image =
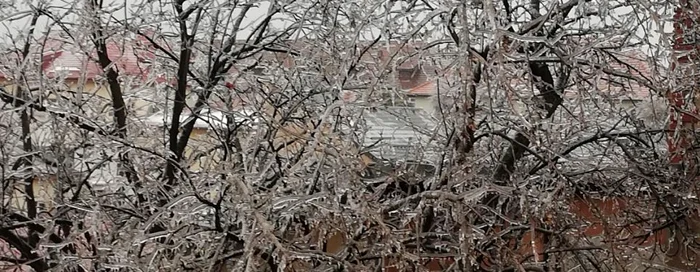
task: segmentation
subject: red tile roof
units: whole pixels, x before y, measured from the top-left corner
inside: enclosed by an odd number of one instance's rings
[[[52,37],[46,39],[43,48],[35,47],[36,51],[42,51],[33,53],[40,56],[42,73],[49,77],[59,77],[67,79],[86,79],[91,80],[104,75],[104,71],[97,62],[97,57],[95,49],[91,46],[81,46],[71,42]],[[120,75],[125,76],[131,76],[145,79],[149,72],[148,62],[153,60],[156,56],[152,52],[136,46],[132,39],[124,38],[118,42],[114,40],[108,41],[107,48],[108,54],[114,63],[116,68]],[[18,58],[11,56],[6,58],[6,61],[11,61]],[[0,73],[0,78],[10,77],[5,73]]]
[[[43,76],[68,80],[76,80],[80,79],[91,80],[99,78],[105,74],[97,60],[96,48],[90,42],[82,44],[52,36],[40,41],[32,48],[36,57],[36,64],[40,65]],[[160,68],[156,74],[153,68],[157,62],[156,54],[158,50],[153,47],[150,41],[141,35],[134,35],[134,37],[126,37],[122,36],[110,38],[107,42],[107,52],[120,77],[127,77],[131,80],[131,84],[139,85],[148,82],[162,83],[175,81],[174,71],[170,73],[164,73]],[[0,55],[0,79],[13,79],[13,67],[19,67],[19,53],[17,51]],[[148,35],[162,46],[172,50],[176,43],[169,43],[162,37],[155,36],[153,31],[146,31],[143,35]],[[221,82],[226,88],[233,88],[233,82]],[[197,52],[193,52],[193,59],[196,58]],[[32,66],[26,66],[30,71]]]
[[[103,70],[96,61],[97,56],[94,50],[88,54],[77,50],[71,50],[72,44],[61,43],[58,48],[53,49],[61,54],[48,64],[46,72],[47,76],[52,77],[60,73],[56,71],[61,68],[68,69],[77,69],[74,71],[69,71],[65,78],[69,79],[77,79],[83,77],[87,79],[93,79],[104,74]],[[118,43],[110,40],[107,45],[107,52],[120,75],[139,77],[145,78],[150,70],[145,62],[154,60],[155,55],[149,52],[136,49],[134,44]]]

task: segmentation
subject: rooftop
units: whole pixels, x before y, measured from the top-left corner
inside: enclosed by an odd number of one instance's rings
[[[97,61],[96,50],[92,44],[78,44],[72,41],[54,37],[47,37],[43,47],[33,47],[34,53],[41,66],[41,70],[44,75],[50,78],[58,77],[72,80],[79,79],[94,79],[105,74]],[[149,68],[146,64],[154,59],[155,55],[144,48],[140,48],[131,40],[126,38],[121,41],[109,40],[107,44],[108,54],[115,63],[114,67],[120,74],[145,78],[149,72]],[[1,62],[5,64],[5,69],[0,69],[0,78],[13,78],[10,64],[18,59],[18,52],[9,52],[2,57]]]

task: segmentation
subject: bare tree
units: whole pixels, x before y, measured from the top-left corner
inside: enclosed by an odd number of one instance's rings
[[[622,271],[646,268],[671,269],[679,259],[660,248],[680,245],[695,208],[694,171],[672,171],[665,147],[668,92],[684,89],[662,59],[669,54],[663,22],[674,5],[666,2],[554,1],[371,1],[358,2],[210,1],[140,2],[130,6],[102,1],[77,2],[59,7],[43,3],[29,5],[30,25],[6,47],[0,130],[2,134],[3,220],[0,226],[1,264],[40,271],[163,270],[252,271],[365,270],[546,271],[551,270]],[[19,13],[5,19],[7,24],[23,15]],[[38,35],[41,19],[49,23]],[[417,92],[432,98],[418,101]]]

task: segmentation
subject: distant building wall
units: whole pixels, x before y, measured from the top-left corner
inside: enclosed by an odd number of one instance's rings
[[[416,96],[410,98],[414,99],[414,104],[416,108],[420,108],[424,110],[429,113],[433,113],[434,112],[436,107],[435,106],[434,98],[429,96]]]
[[[34,196],[40,211],[49,211],[55,207],[56,188],[58,180],[55,175],[45,175],[43,176],[39,176],[33,179],[32,187]],[[15,180],[14,188],[9,198],[10,206],[18,210],[23,211],[27,211],[26,200],[25,187],[22,181]]]

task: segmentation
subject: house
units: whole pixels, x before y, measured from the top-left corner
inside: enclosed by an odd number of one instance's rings
[[[394,67],[398,72],[399,87],[394,87],[396,92],[408,90],[404,94],[415,99],[415,107],[380,106],[361,104],[347,106],[357,121],[350,130],[357,132],[357,153],[368,166],[364,177],[366,182],[376,184],[391,179],[399,183],[403,174],[424,174],[427,179],[431,178],[443,160],[440,148],[446,146],[446,136],[436,129],[438,123],[431,115],[433,99],[443,91],[442,79],[427,80],[424,70],[417,65],[404,67]],[[273,148],[282,147],[277,152],[286,159],[302,151],[312,136],[311,128],[313,124],[303,121],[284,120],[269,104],[262,104],[266,107],[251,110],[241,109],[228,105],[221,107],[212,104],[197,116],[193,116],[191,112],[185,112],[179,121],[185,121],[196,118],[192,141],[184,156],[195,163],[189,166],[192,172],[206,172],[201,170],[217,168],[217,153],[206,152],[220,140],[214,138],[216,132],[228,126],[228,117],[233,115],[233,121],[250,124],[251,133],[256,133],[256,122],[270,122],[270,127],[279,128],[273,138]],[[608,223],[625,222],[626,217],[613,222],[613,215],[618,215],[631,206],[647,209],[639,200],[626,196],[615,196],[610,200],[586,197],[571,199],[571,211],[591,224],[575,229],[591,237],[619,231],[613,224],[613,229],[608,229]],[[617,90],[621,90],[623,102],[629,100],[631,106],[636,98],[624,98],[627,85],[610,89],[610,84],[599,84],[594,80],[590,85],[568,91],[567,101],[573,105],[582,101],[611,98],[617,99]],[[505,98],[495,102],[511,107],[517,113],[526,113],[527,106],[515,96],[532,90],[532,86],[517,84],[507,80],[498,80],[503,86],[494,86],[493,90],[486,89],[482,94],[487,94],[491,91],[500,92],[494,97]],[[533,230],[523,239],[524,243],[519,249],[525,256],[533,252],[535,261],[543,251],[542,234]],[[164,130],[170,121],[167,111],[163,110],[149,116],[143,123],[153,126],[153,131]],[[667,240],[668,232],[655,232],[641,240],[645,246],[657,240]],[[319,129],[322,135],[312,137],[332,141],[338,140],[329,127]],[[633,227],[630,232],[647,233],[640,227]],[[423,189],[410,188],[403,193],[412,194]],[[604,95],[586,96],[591,93],[592,88]],[[354,96],[348,92],[341,95],[349,100]],[[575,153],[565,158],[575,163]],[[454,91],[455,86],[446,85],[444,89]],[[325,152],[325,150],[312,150],[307,152]],[[611,221],[601,220],[601,215]],[[494,99],[485,95],[482,99]],[[500,117],[511,117],[501,113]],[[386,57],[386,52],[378,55]],[[281,93],[285,90],[274,90]]]
[[[699,68],[697,63],[700,46],[700,35],[698,22],[700,18],[696,12],[700,7],[700,1],[694,0],[681,0],[675,10],[674,17],[674,33],[671,54],[672,60],[671,65],[673,84],[673,88],[667,95],[668,101],[671,107],[669,111],[670,115],[668,129],[672,131],[667,138],[668,147],[671,163],[678,167],[691,173],[697,173],[697,142],[696,137],[697,127],[700,122],[697,116],[700,108],[700,100],[695,96],[688,95],[695,92],[698,85],[697,72]],[[677,253],[671,264],[679,269],[696,270],[700,267],[700,254],[697,249],[697,236],[700,231],[700,223],[697,210],[693,210],[674,230],[672,236],[674,241],[672,249]],[[685,232],[689,235],[681,235]],[[693,178],[697,180],[697,175]]]
[[[579,174],[575,181],[584,188],[582,192],[566,200],[564,208],[578,225],[572,225],[571,237],[581,237],[574,241],[577,245],[595,247],[610,247],[624,254],[636,254],[656,263],[676,266],[680,263],[679,256],[655,255],[646,249],[662,246],[681,248],[678,237],[674,240],[670,239],[672,231],[666,228],[656,229],[654,225],[637,222],[634,218],[643,217],[653,217],[658,208],[655,203],[644,196],[646,189],[640,187],[646,182],[642,179],[626,177],[624,172],[633,167],[625,167],[629,162],[621,149],[614,146],[624,140],[610,140],[610,144],[583,148],[564,153],[568,147],[602,132],[611,133],[633,131],[641,126],[632,119],[641,119],[648,128],[661,128],[666,115],[665,102],[653,87],[662,85],[657,80],[665,72],[662,67],[649,67],[651,58],[642,52],[632,49],[596,56],[581,56],[582,59],[605,58],[620,60],[624,65],[612,60],[600,61],[608,66],[592,68],[590,72],[577,74],[571,81],[577,83],[566,87],[563,94],[564,101],[553,122],[544,122],[541,126],[552,134],[537,140],[542,142],[533,144],[540,153],[553,152],[545,157],[560,157],[559,168],[571,171],[597,169],[590,174]],[[520,78],[525,76],[522,69],[505,70],[502,78],[492,79],[490,87],[482,83],[477,91],[478,104],[487,105],[490,111],[486,113],[478,109],[477,118],[490,118],[513,125],[526,125],[526,120],[534,120],[536,100],[527,100],[536,96],[537,90]],[[447,84],[448,80],[437,78],[418,84],[405,93],[414,99],[415,107],[427,111],[434,110],[438,90],[450,90],[445,95],[459,91],[460,86]],[[416,132],[404,132],[395,123],[391,128],[399,132],[393,135],[404,135],[400,140],[379,136],[388,129],[368,130],[366,142],[381,138],[387,143],[397,142],[388,152],[377,148],[373,157],[375,161],[390,160],[406,160],[416,159],[400,151]],[[517,252],[531,261],[541,261],[545,250],[545,234],[534,229],[541,227],[539,222],[532,222],[532,231],[526,231],[519,241],[513,241]],[[394,122],[390,114],[381,114],[377,117],[365,116],[366,122],[375,128],[383,128],[381,124]],[[432,271],[440,271],[448,266],[437,267],[438,257],[424,261],[436,266]],[[397,228],[408,227],[412,233],[419,222],[413,221]],[[486,144],[481,151],[488,153],[495,146]],[[506,128],[491,123],[491,132]],[[534,184],[543,178],[535,175],[530,177]],[[619,267],[635,271],[645,269],[640,267]],[[594,174],[605,169],[611,176]],[[615,73],[598,73],[597,69],[606,69]],[[545,195],[529,195],[533,199],[542,199]],[[608,241],[617,239],[624,241],[616,245]],[[523,162],[523,167],[533,167],[529,162]],[[354,100],[354,94],[345,94],[350,100]],[[638,159],[649,155],[636,153]],[[591,183],[607,189],[590,187]],[[629,80],[625,76],[631,76],[639,81]],[[403,111],[400,116],[412,116]],[[632,148],[624,151],[638,152]],[[421,117],[431,116],[423,112]],[[558,230],[565,226],[553,226]],[[657,151],[663,154],[663,147]],[[371,174],[367,175],[371,178],[377,178]]]
[[[671,67],[675,88],[668,95],[671,105],[678,109],[671,108],[669,129],[675,132],[668,140],[669,150],[673,155],[672,162],[679,165],[690,163],[695,155],[691,150],[695,142],[692,135],[698,122],[697,116],[700,105],[700,100],[695,96],[694,100],[688,99],[690,93],[696,92],[693,88],[697,88],[698,54],[700,47],[700,33],[698,29],[698,19],[697,11],[700,6],[700,2],[696,0],[681,0],[674,14],[674,36]],[[692,165],[686,165],[690,168],[697,167]]]
[[[0,54],[0,87],[2,85],[3,99],[13,96],[17,86],[21,86],[30,93],[30,97],[48,110],[56,112],[66,112],[66,105],[74,105],[91,118],[90,123],[100,127],[110,127],[112,122],[111,95],[102,67],[98,64],[95,46],[90,41],[74,41],[57,34],[41,38],[30,49],[30,53],[23,62],[18,51],[11,51]],[[172,71],[157,53],[153,46],[141,36],[130,36],[115,36],[107,40],[107,53],[113,62],[113,67],[119,74],[120,85],[128,109],[129,123],[137,122],[161,109],[163,105],[168,103],[168,85],[174,77]],[[41,146],[57,133],[46,132],[50,123],[46,112],[35,112],[34,116],[40,119],[32,129],[34,144]],[[192,105],[196,96],[188,93],[188,103]],[[153,37],[157,41],[163,41],[159,37]],[[231,84],[222,83],[225,87]]]
[[[48,102],[59,101],[63,98],[68,99],[75,97],[85,103],[96,104],[111,104],[111,95],[105,73],[97,60],[97,54],[94,43],[63,38],[60,34],[40,38],[40,42],[31,47],[29,59],[35,61],[21,62],[18,50],[0,54],[0,86],[11,92],[17,84],[33,90],[32,94]],[[167,58],[141,35],[132,34],[113,36],[106,41],[107,54],[113,62],[112,67],[118,72],[121,89],[130,115],[142,117],[158,111],[151,106],[164,103],[171,94],[167,94],[167,88],[172,87],[177,75],[171,59]],[[197,97],[191,93],[190,83],[187,87],[187,103],[192,106]],[[152,34],[150,38],[160,43],[177,45],[177,43],[168,43],[165,38]],[[233,88],[233,83],[224,81],[218,87]],[[28,74],[25,82],[19,82],[21,72]],[[192,62],[196,61],[199,53],[194,51]]]
[[[227,116],[233,116],[236,124],[248,124],[244,133],[250,133],[243,145],[267,144],[263,138],[254,137],[259,133],[272,132],[272,145],[280,159],[293,159],[301,153],[318,155],[329,152],[333,154],[332,148],[343,146],[356,149],[356,153],[365,165],[362,175],[370,183],[399,171],[411,170],[430,175],[434,174],[442,159],[439,146],[444,146],[446,139],[442,132],[437,131],[436,119],[432,118],[425,110],[413,107],[390,107],[386,106],[370,107],[352,103],[348,99],[345,112],[351,120],[350,127],[345,127],[343,131],[357,134],[352,137],[359,140],[351,147],[344,144],[340,133],[332,131],[328,123],[319,128],[317,134],[311,134],[316,130],[313,122],[301,122],[304,118],[282,120],[283,116],[264,104],[257,108],[244,107],[237,110],[217,108],[205,108],[197,118],[192,136],[192,141],[185,153],[186,161],[194,161],[187,167],[195,172],[207,169],[216,169],[220,155],[209,149],[219,145],[221,140],[218,135],[227,128]],[[145,124],[157,128],[164,128],[171,120],[161,112],[148,117]],[[310,98],[318,100],[319,105],[323,105],[323,95],[317,95]],[[194,117],[189,113],[184,113],[180,120],[184,121]],[[316,150],[310,150],[314,145]],[[259,143],[255,139],[264,141]]]
[[[3,55],[0,61],[3,65],[0,69],[0,82],[8,91],[12,91],[15,84],[20,84],[26,88],[35,89],[32,93],[38,95],[38,91],[45,92],[40,96],[47,100],[60,100],[59,96],[79,95],[83,100],[103,104],[108,103],[111,96],[104,74],[103,70],[97,62],[95,50],[92,44],[76,44],[75,41],[63,39],[55,35],[43,38],[43,46],[35,46],[31,48],[29,59],[37,59],[36,63],[29,62],[23,65],[18,64],[19,58],[19,52],[9,52]],[[152,49],[143,47],[136,44],[133,39],[126,37],[117,41],[116,37],[108,41],[107,52],[114,62],[114,67],[119,73],[125,98],[130,104],[130,109],[134,110],[143,108],[147,102],[134,97],[139,97],[138,90],[165,81],[160,77],[155,77],[151,63],[155,61],[156,57]],[[31,73],[25,82],[18,82],[20,72]]]
[[[25,61],[21,62],[19,52],[15,51],[0,54],[0,83],[3,94],[2,104],[8,103],[7,97],[15,94],[16,86],[21,86],[30,93],[31,98],[50,111],[64,112],[66,103],[74,103],[87,112],[94,111],[94,117],[103,115],[106,120],[111,120],[111,111],[105,111],[102,105],[110,105],[110,93],[103,77],[104,73],[96,61],[94,52],[89,45],[76,43],[62,39],[59,35],[42,38],[40,43],[34,45]],[[132,44],[119,43],[112,39],[107,46],[108,54],[113,58],[115,67],[120,73],[127,101],[132,101],[131,108],[138,108],[147,104],[146,100],[138,99],[138,94],[134,91],[149,84],[149,68],[144,63],[155,58],[153,54]],[[53,154],[60,154],[61,151],[41,151],[33,161],[33,173],[37,175],[37,182],[34,187],[35,195],[42,205],[50,209],[53,203],[54,192],[57,185],[52,182],[59,178],[58,174],[64,170],[49,167],[45,160]],[[54,131],[61,128],[52,127],[48,113],[36,111],[32,116],[37,122],[33,123],[31,130],[34,148],[49,146],[56,141],[63,141],[59,137],[66,137],[65,133]],[[5,126],[18,128],[19,124],[19,114],[7,112],[2,121]],[[62,162],[56,165],[71,167],[72,162]],[[100,125],[100,118],[95,118],[94,124]],[[19,76],[24,72],[25,78]],[[18,202],[16,206],[24,206]],[[19,151],[18,156],[25,152]]]
[[[575,242],[587,246],[613,246],[618,250],[646,258],[651,262],[662,263],[672,263],[674,256],[658,256],[653,260],[650,248],[657,246],[669,246],[675,243],[669,238],[671,231],[665,228],[650,232],[643,230],[654,224],[635,221],[629,217],[655,218],[656,204],[648,199],[649,188],[644,186],[645,179],[630,172],[640,165],[634,159],[650,163],[667,161],[642,152],[654,148],[651,153],[666,154],[661,135],[654,137],[644,136],[644,141],[652,146],[636,149],[632,141],[613,139],[598,142],[594,145],[585,145],[572,149],[578,143],[604,133],[611,134],[650,129],[663,129],[663,121],[667,117],[665,109],[666,101],[653,86],[663,86],[658,81],[665,72],[662,67],[651,67],[652,58],[635,49],[601,52],[592,51],[580,57],[585,60],[596,60],[600,67],[581,67],[582,72],[574,74],[570,81],[575,83],[564,89],[562,105],[548,122],[537,123],[537,90],[531,86],[510,83],[512,87],[498,86],[490,91],[499,93],[494,97],[507,97],[506,101],[487,100],[496,105],[508,108],[511,114],[497,119],[503,122],[524,127],[537,126],[546,132],[534,138],[539,141],[530,145],[545,158],[557,158],[556,173],[567,177],[566,188],[575,188],[576,194],[564,200],[573,220],[579,220],[583,224],[573,232],[571,238],[578,237]],[[534,231],[524,238],[520,247],[523,254],[537,258],[531,253],[545,251],[545,234]],[[513,179],[526,178],[533,184],[551,177],[537,175],[535,171],[531,170]],[[532,160],[521,163],[525,169],[537,169],[539,162]],[[532,199],[543,199],[547,193],[531,195]],[[637,271],[643,268],[621,267],[616,269]],[[553,185],[543,185],[542,190],[551,189]],[[612,245],[611,240],[628,241]],[[499,88],[507,89],[511,94],[500,92]],[[637,237],[638,241],[629,242],[630,237]],[[628,227],[619,230],[615,225]],[[548,223],[537,223],[538,228]],[[516,79],[523,74],[514,74]]]
[[[423,140],[431,133],[419,133],[421,125],[409,125],[431,123],[429,111],[434,113],[437,93],[446,90],[445,96],[459,91],[460,85],[443,78],[428,79],[424,76],[421,82],[403,90],[406,96],[413,99],[414,112],[408,112],[408,107],[396,107],[396,102],[384,107],[367,107],[359,119],[367,124],[368,131],[357,131],[365,136],[360,147],[361,152],[369,149],[367,163],[374,173],[363,173],[365,179],[371,183],[373,179],[380,180],[378,175],[402,168],[390,163],[395,162],[424,166],[437,164],[439,160],[425,159],[434,155],[426,151]],[[591,70],[590,76],[582,75],[570,81],[578,83],[564,90],[564,110],[559,111],[554,118],[560,120],[580,117],[588,121],[589,127],[580,127],[583,131],[588,130],[591,134],[579,133],[579,136],[590,136],[601,131],[619,131],[634,128],[636,124],[629,122],[620,122],[621,116],[651,114],[653,118],[642,119],[662,119],[664,101],[657,98],[658,94],[647,86],[618,76],[599,73]],[[654,209],[649,201],[634,195],[623,194],[640,192],[622,189],[624,193],[614,192],[608,194],[599,192],[572,198],[567,202],[569,210],[577,219],[587,223],[574,231],[591,241],[577,241],[585,244],[590,242],[600,247],[604,237],[621,238],[639,235],[641,247],[648,247],[660,243],[668,246],[669,231],[664,230],[648,234],[645,230],[648,226],[632,224],[627,230],[609,229],[606,221],[627,225],[631,213],[645,214]],[[494,103],[495,116],[513,122],[522,122],[521,114],[529,115],[536,101],[527,101],[522,97],[532,97],[533,87],[522,80],[522,68],[505,73],[506,78],[494,80],[500,86],[479,86],[479,103],[483,105]],[[617,64],[613,61],[604,62],[610,65],[604,68],[631,75],[638,78],[641,82],[650,81],[649,85],[660,85],[652,81],[662,68],[649,67],[649,57],[635,49],[610,53],[616,58],[629,65]],[[563,154],[562,168],[591,168],[591,154],[602,155],[607,166],[623,163],[618,157],[603,154],[605,150],[591,149]],[[533,232],[526,234],[519,249],[524,256],[544,250],[541,233]],[[566,141],[554,140],[561,146],[551,146],[554,151],[568,146],[580,138],[570,138]],[[357,92],[347,91],[341,94],[346,100],[360,103]],[[555,133],[567,130],[564,126],[574,127],[567,122],[560,122],[558,128],[551,128]],[[583,180],[599,182],[602,178],[591,177]],[[639,184],[640,180],[628,180],[626,184]],[[414,74],[415,70],[406,69],[404,74]],[[585,111],[595,105],[596,113]],[[479,118],[488,117],[481,111]],[[428,154],[418,159],[416,154]],[[418,114],[417,120],[408,121]],[[411,193],[415,193],[417,189],[410,189]],[[435,172],[430,168],[426,173]],[[372,144],[378,140],[377,147]],[[590,56],[581,56],[584,60]],[[594,57],[611,57],[606,55]]]
[[[20,84],[31,89],[34,97],[41,97],[41,103],[52,109],[60,110],[63,102],[79,100],[88,108],[95,110],[103,115],[106,127],[111,119],[109,107],[111,95],[104,78],[104,73],[95,58],[94,46],[90,42],[82,44],[57,36],[44,37],[43,45],[32,47],[31,59],[37,61],[23,64],[37,67],[30,67],[19,65],[17,52],[10,52],[0,56],[0,82],[8,93],[14,92],[14,87]],[[156,51],[139,36],[135,37],[121,37],[108,40],[107,51],[120,75],[132,121],[154,126],[155,131],[164,128],[170,120],[167,114],[167,103],[164,85],[168,84],[168,69],[159,58]],[[215,128],[220,128],[225,122],[225,114],[246,103],[239,101],[227,101],[226,97],[220,98],[215,97],[211,100],[223,100],[214,102],[197,119],[191,143],[184,155],[194,163],[188,167],[196,172],[208,165],[216,162],[205,147],[214,145],[215,138],[205,136]],[[298,66],[286,53],[266,53],[261,65],[248,72],[244,72],[236,67],[231,70],[231,77],[239,79],[236,83],[238,89],[255,92],[261,87],[259,82],[251,84],[250,77],[263,78],[267,76],[266,65],[270,66],[281,63],[286,68]],[[286,145],[279,151],[287,156],[295,155],[302,144],[293,142],[310,137],[309,124],[298,124],[286,123],[275,137],[274,145]],[[97,187],[112,187],[121,182],[118,176],[116,163],[101,164],[100,178],[91,179],[91,183]],[[364,60],[363,65],[376,65],[374,57],[384,60],[394,53],[387,49]],[[408,68],[400,71],[404,76],[399,78],[404,81],[402,86],[411,86],[411,77],[421,75],[414,73],[407,73]],[[27,82],[18,82],[20,71],[39,71],[27,77]],[[48,192],[53,188],[55,184],[47,183],[37,186],[37,190]],[[280,123],[281,116],[269,113],[267,116]],[[181,121],[193,118],[189,112],[184,112]],[[40,194],[46,197],[47,204],[51,202],[47,194]],[[189,94],[190,102],[195,95]],[[81,171],[85,170],[84,165],[79,167]],[[100,160],[98,156],[92,159]]]

